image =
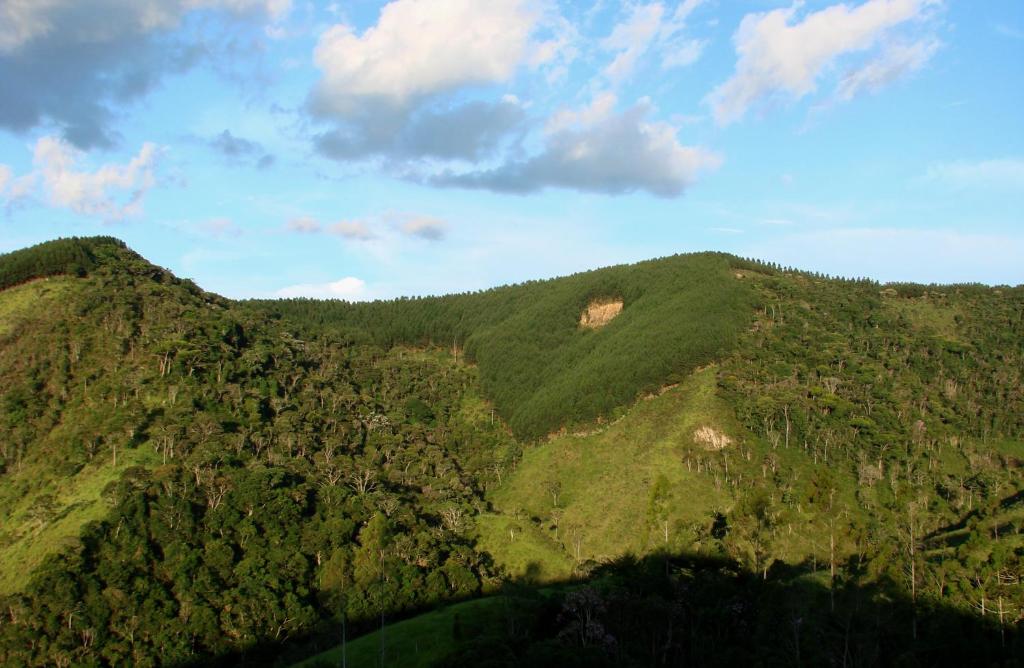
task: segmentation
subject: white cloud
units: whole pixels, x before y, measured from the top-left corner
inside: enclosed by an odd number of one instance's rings
[[[365,100],[383,100],[398,109],[422,97],[471,85],[489,84],[508,80],[520,65],[529,63],[535,66],[551,60],[555,54],[549,50],[539,56],[531,36],[539,26],[543,13],[535,3],[521,0],[395,0],[382,8],[377,24],[358,34],[346,24],[334,25],[321,35],[314,53],[314,61],[324,75],[314,92],[314,108],[322,112],[346,117],[358,112]]]
[[[670,16],[661,2],[634,5],[626,19],[616,25],[609,36],[601,41],[601,47],[617,54],[602,72],[613,83],[622,82],[632,74],[641,58],[651,51],[661,55],[661,68],[668,69],[689,65],[699,59],[705,45],[703,41],[685,38],[686,18],[705,0],[685,0]]]
[[[609,194],[619,194],[642,190],[661,197],[678,197],[695,179],[700,172],[716,169],[723,162],[720,156],[703,148],[683,146],[677,138],[678,128],[668,123],[648,120],[652,107],[646,99],[620,113],[614,113],[611,107],[615,97],[601,97],[588,108],[577,112],[564,113],[550,125],[544,149],[540,154],[522,161],[506,163],[494,169],[458,174],[448,171],[431,180],[433,184],[483,189],[521,194],[554,187]]]
[[[106,221],[117,221],[141,214],[144,196],[155,183],[155,170],[161,149],[152,143],[145,143],[136,155],[124,164],[106,164],[92,171],[78,167],[84,154],[58,137],[43,137],[37,141],[34,151],[33,171],[13,180],[4,197],[9,203],[30,197],[34,192],[40,192],[50,206],[65,208],[82,215],[99,217]]]
[[[304,216],[291,219],[287,222],[286,227],[287,231],[308,234],[321,232],[321,225],[316,219]]]
[[[701,56],[706,45],[706,41],[698,40],[683,40],[677,44],[674,48],[665,52],[662,62],[662,69],[670,69],[688,66],[696,62]]]
[[[12,179],[13,172],[9,166],[0,163],[0,195],[2,195],[6,189],[8,184]]]
[[[876,92],[885,86],[906,75],[921,69],[939,49],[940,43],[934,39],[927,39],[908,45],[898,44],[889,46],[878,56],[859,68],[849,73],[842,78],[836,88],[835,97],[841,101],[849,101],[863,91]]]
[[[440,241],[447,235],[447,225],[444,221],[426,216],[414,216],[405,221],[401,226],[401,230],[405,235],[419,238],[430,241]]]
[[[937,182],[956,189],[983,188],[1009,189],[1019,191],[1024,198],[1024,158],[1005,158],[980,161],[959,161],[940,163],[929,166],[924,178],[926,181]]]
[[[275,296],[283,298],[292,298],[303,297],[323,299],[340,299],[356,301],[368,298],[365,280],[349,276],[332,282],[315,284],[299,284],[285,287],[276,291]]]
[[[340,221],[330,226],[328,231],[333,234],[337,235],[350,240],[363,241],[367,241],[376,238],[364,222],[357,220],[350,221]]]
[[[713,109],[716,121],[723,125],[739,120],[752,104],[765,97],[781,92],[798,99],[814,92],[820,75],[839,57],[845,54],[874,49],[894,28],[925,16],[929,8],[939,4],[940,0],[868,0],[855,7],[840,3],[808,14],[795,23],[803,3],[798,2],[789,8],[745,15],[733,38],[738,58],[735,72],[731,78],[714,89],[707,98]],[[870,80],[871,74],[865,72],[864,76]]]
[[[142,200],[147,191],[155,184],[154,168],[161,150],[154,144],[145,142],[137,155],[124,165],[110,164],[102,166],[95,171],[79,171],[74,168],[83,154],[63,140],[52,137],[44,137],[37,142],[34,159],[34,163],[41,176],[46,193],[52,205],[66,207],[79,214],[97,216],[111,221],[141,214]],[[128,197],[117,197],[118,193],[125,193]]]
[[[634,6],[631,15],[623,22],[617,25],[609,36],[602,41],[602,46],[607,49],[618,51],[617,57],[604,69],[604,74],[613,81],[620,81],[632,74],[638,59],[646,52],[661,28],[664,8],[660,3]]]

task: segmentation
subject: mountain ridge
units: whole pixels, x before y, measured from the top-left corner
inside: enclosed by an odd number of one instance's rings
[[[1024,289],[969,286],[941,288],[826,279],[715,254],[676,257],[469,295],[363,304],[233,302],[173,276],[117,243],[100,243],[85,271],[56,252],[50,265],[18,260],[51,278],[0,289],[0,310],[10,328],[0,332],[0,559],[4,571],[0,660],[13,665],[97,663],[177,664],[287,661],[337,637],[342,620],[353,634],[452,601],[505,591],[506,600],[554,623],[573,612],[575,587],[590,587],[597,605],[611,605],[606,583],[634,591],[629,554],[650,560],[666,554],[664,573],[696,586],[725,569],[768,584],[728,594],[779,613],[770,591],[801,607],[834,595],[837,618],[824,612],[821,624],[837,624],[859,593],[917,597],[899,604],[916,615],[941,607],[970,614],[981,598],[1021,609],[1024,597],[1003,579],[1021,571],[1020,467],[1024,459]],[[622,296],[623,311],[599,331],[582,328],[578,318],[596,293]],[[908,626],[892,633],[874,626],[857,650],[869,657],[872,637],[930,657]],[[571,650],[566,638],[500,639],[520,662],[531,652]],[[505,589],[516,583],[553,587],[551,607]],[[651,605],[677,605],[672,583],[647,591]],[[822,629],[814,646],[823,658],[841,650]],[[638,662],[643,650],[617,634],[624,655]],[[464,635],[441,653],[472,653]],[[692,629],[728,613],[708,601],[710,616]],[[684,649],[660,636],[669,655]],[[779,665],[794,657],[771,647]],[[784,632],[768,625],[762,639]],[[816,594],[799,594],[813,580]]]

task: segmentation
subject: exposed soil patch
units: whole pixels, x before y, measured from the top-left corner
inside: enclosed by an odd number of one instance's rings
[[[694,433],[694,440],[698,443],[704,446],[706,450],[716,451],[724,449],[732,443],[732,439],[723,433],[710,426],[705,425],[696,429]]]
[[[623,301],[620,299],[599,299],[591,302],[581,314],[579,323],[581,327],[592,329],[596,329],[604,326],[619,314],[623,308]]]

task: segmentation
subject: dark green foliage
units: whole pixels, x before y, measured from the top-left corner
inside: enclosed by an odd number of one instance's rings
[[[34,279],[58,275],[83,276],[95,269],[111,249],[117,249],[123,253],[128,249],[123,242],[113,237],[72,238],[46,242],[27,248],[0,255],[0,290]]]
[[[628,556],[601,566],[585,584],[560,589],[543,598],[520,591],[509,591],[507,604],[497,614],[471,620],[463,631],[464,639],[439,665],[464,667],[477,666],[841,666],[976,666],[1015,665],[1024,650],[1024,635],[1012,627],[1001,631],[996,619],[985,619],[940,605],[917,610],[917,631],[910,623],[916,611],[898,584],[886,581],[843,586],[832,593],[800,569],[765,582],[757,573],[744,572],[729,561],[707,557],[659,555],[640,560]]]
[[[741,331],[750,323],[753,296],[748,286],[731,272],[736,258],[720,254],[708,253],[673,257],[461,295],[367,303],[307,300],[249,301],[247,307],[280,315],[314,333],[331,332],[368,338],[384,347],[400,344],[454,347],[479,366],[482,388],[517,435],[532,439],[566,426],[592,421],[632,402],[639,395],[675,381],[731,349]],[[600,330],[582,329],[579,316],[593,300],[620,299],[625,304],[621,314]]]
[[[156,466],[128,468],[102,495],[110,511],[103,520],[86,526],[78,540],[49,557],[19,594],[0,598],[0,662],[4,665],[146,665],[190,663],[308,634],[344,615],[353,634],[386,616],[478,593],[490,571],[485,558],[471,548],[470,530],[498,457],[507,457],[509,438],[499,425],[470,421],[463,413],[464,390],[474,384],[472,369],[455,365],[444,355],[362,345],[331,337],[305,344],[280,327],[170,278],[126,252],[122,258],[96,266],[79,290],[68,290],[60,313],[39,313],[19,324],[0,350],[0,493],[16,503],[24,471],[90,471],[139,448],[151,450]],[[44,522],[54,511],[40,510]]]

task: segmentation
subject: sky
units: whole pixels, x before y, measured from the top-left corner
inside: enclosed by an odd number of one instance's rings
[[[295,0],[0,0],[0,253],[65,236],[115,235],[152,261],[229,298],[306,296],[355,300],[468,291],[685,252],[715,250],[825,273],[886,281],[1024,283],[1024,0],[692,0],[652,2],[525,0],[414,0],[326,2]]]

